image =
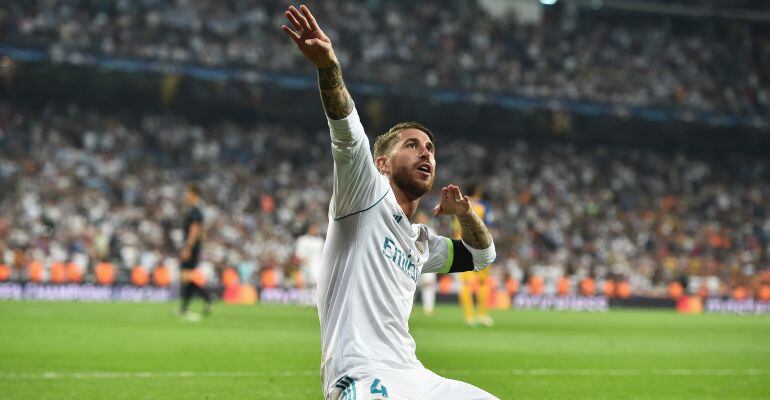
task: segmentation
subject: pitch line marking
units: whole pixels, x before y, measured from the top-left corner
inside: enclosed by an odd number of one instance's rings
[[[770,370],[764,369],[479,369],[477,370],[444,370],[435,372],[450,375],[463,375],[467,376],[478,375],[489,375],[536,376],[757,376],[770,374]]]
[[[770,370],[766,369],[617,369],[479,369],[477,370],[436,370],[435,372],[445,376],[468,376],[481,375],[504,376],[695,376],[699,377],[722,376],[759,376],[770,375]],[[0,380],[35,379],[49,380],[60,379],[145,379],[168,378],[191,378],[284,377],[319,376],[319,371],[305,371],[132,371],[99,371],[77,372],[0,372]]]

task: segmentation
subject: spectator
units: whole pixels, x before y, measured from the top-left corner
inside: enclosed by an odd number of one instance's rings
[[[636,106],[682,107],[689,110],[764,116],[770,109],[770,71],[767,60],[770,36],[763,26],[732,21],[704,21],[700,19],[640,19],[637,14],[607,18],[587,12],[569,23],[556,24],[547,19],[540,23],[520,23],[514,15],[493,15],[478,1],[361,1],[325,0],[312,7],[327,24],[329,36],[341,43],[339,56],[349,79],[409,88],[416,87],[500,91],[523,96],[582,100]],[[12,3],[0,17],[0,43],[45,48],[55,60],[82,60],[84,54],[157,61],[170,64],[226,67],[277,73],[306,73],[279,29],[284,2],[275,0],[257,2],[201,0],[151,1],[145,0],[101,3],[32,1]],[[201,156],[216,149],[200,148]]]
[[[15,280],[29,261],[74,263],[89,273],[97,262],[108,261],[118,267],[117,279],[127,281],[130,268],[140,264],[150,271],[161,263],[173,270],[183,235],[179,221],[183,209],[178,196],[188,178],[197,181],[206,203],[202,208],[207,238],[201,258],[215,268],[234,267],[248,279],[259,280],[260,271],[269,265],[280,280],[295,253],[296,239],[306,226],[317,225],[323,233],[330,195],[333,164],[325,150],[327,132],[308,132],[289,125],[258,123],[247,127],[229,120],[202,126],[172,115],[123,119],[74,107],[50,107],[31,113],[0,102],[0,126],[4,126],[5,140],[0,145],[0,242],[1,262],[13,267]],[[535,145],[501,140],[492,147],[447,137],[437,153],[438,163],[446,167],[439,179],[444,182],[483,181],[497,220],[491,232],[502,251],[496,268],[506,267],[522,278],[538,272],[543,279],[556,280],[563,274],[576,278],[627,278],[636,294],[665,294],[667,283],[682,276],[694,277],[688,290],[697,291],[703,285],[712,293],[752,282],[770,263],[770,161],[727,154],[714,159],[657,150],[601,147],[582,149],[570,144]],[[187,149],[195,149],[196,163],[186,161]],[[263,208],[263,197],[268,195],[276,206]],[[450,233],[450,226],[439,221],[437,231]],[[427,195],[425,208],[437,202],[434,194]],[[465,163],[447,162],[462,157]]]

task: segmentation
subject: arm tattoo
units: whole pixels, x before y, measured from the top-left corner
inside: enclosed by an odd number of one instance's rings
[[[472,211],[468,214],[457,218],[461,226],[461,236],[463,241],[469,246],[475,249],[485,249],[492,245],[492,237],[481,218]]]
[[[318,68],[318,80],[322,102],[326,113],[329,118],[337,120],[345,118],[353,111],[354,105],[353,101],[343,81],[340,65],[335,63],[328,67]]]

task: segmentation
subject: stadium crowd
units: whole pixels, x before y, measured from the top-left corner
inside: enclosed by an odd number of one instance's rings
[[[761,116],[770,110],[770,36],[754,25],[725,22],[715,27],[715,21],[688,20],[674,24],[665,19],[602,19],[586,17],[556,22],[546,18],[540,23],[522,23],[513,15],[493,15],[477,1],[358,1],[327,0],[308,3],[324,24],[324,30],[339,44],[335,48],[349,79],[408,88],[439,88],[499,91],[528,97],[574,99],[635,106],[657,106]],[[276,0],[253,2],[236,0],[114,1],[39,1],[13,2],[0,14],[0,44],[45,48],[55,60],[82,60],[81,54],[150,60],[166,63],[249,69],[262,72],[307,74],[304,64],[280,31],[286,1]]]
[[[258,284],[259,271],[276,270],[279,283],[291,285],[291,271],[296,269],[295,241],[312,222],[325,230],[333,167],[325,125],[312,132],[287,125],[259,123],[248,126],[228,120],[204,126],[174,115],[144,115],[139,118],[112,113],[106,114],[69,105],[28,111],[0,102],[0,263],[13,266],[15,278],[24,279],[25,261],[76,261],[86,271],[92,271],[95,263],[110,259],[126,277],[130,266],[143,265],[150,270],[160,264],[175,266],[182,239],[183,194],[186,183],[197,182],[204,200],[205,231],[204,264],[210,270],[234,266],[245,280]],[[532,275],[544,277],[549,289],[560,276],[627,279],[635,294],[664,295],[668,282],[686,277],[706,285],[712,294],[722,294],[737,286],[751,287],[761,272],[770,270],[770,161],[736,155],[715,159],[658,150],[604,147],[582,148],[567,144],[535,144],[512,140],[486,145],[447,136],[437,143],[438,183],[482,184],[492,207],[492,230],[499,252],[493,275],[513,277],[524,283]],[[449,220],[437,219],[434,226],[439,233],[450,234]],[[427,213],[436,202],[435,194],[429,194],[420,205]]]

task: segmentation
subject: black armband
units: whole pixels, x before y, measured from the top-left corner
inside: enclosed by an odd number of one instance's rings
[[[475,271],[473,257],[471,253],[460,240],[451,240],[453,247],[454,256],[450,267],[447,273],[454,273],[471,271]]]

